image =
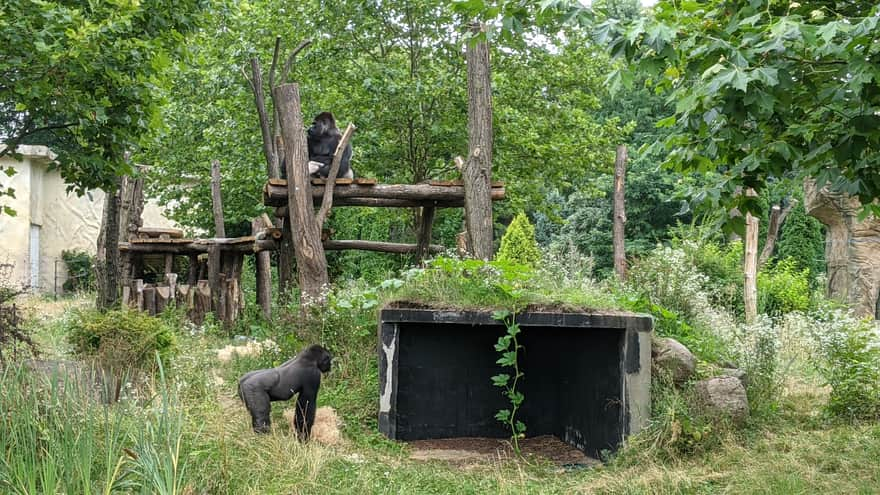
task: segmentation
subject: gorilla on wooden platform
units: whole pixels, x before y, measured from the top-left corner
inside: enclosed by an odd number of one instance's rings
[[[294,424],[299,440],[308,441],[315,418],[316,404],[322,373],[330,372],[332,356],[328,351],[319,345],[311,345],[292,359],[275,368],[251,371],[242,376],[239,382],[238,393],[251,415],[253,430],[258,433],[265,433],[269,431],[270,423],[270,401],[289,400],[294,394],[298,394]]]
[[[329,112],[323,112],[316,116],[307,133],[309,168],[309,173],[326,179],[329,175],[333,158],[342,136],[342,134],[337,127],[333,114]],[[343,152],[338,173],[338,178],[354,178],[354,173],[350,166],[350,162],[352,154],[352,148],[349,142]]]

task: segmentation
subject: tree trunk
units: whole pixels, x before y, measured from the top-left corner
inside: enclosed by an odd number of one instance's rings
[[[323,304],[325,297],[324,291],[329,282],[325,255],[321,240],[321,227],[316,220],[314,213],[310,179],[307,166],[307,153],[298,84],[282,84],[273,90],[273,99],[279,112],[279,117],[284,143],[286,166],[288,180],[293,186],[288,188],[289,219],[292,227],[294,252],[296,259],[299,286],[303,307],[312,304]]]
[[[759,223],[758,219],[747,212],[746,217],[746,227],[744,247],[744,301],[746,322],[751,323],[755,321],[757,317],[757,287],[756,283],[757,267],[757,254]],[[745,193],[750,196],[755,196],[754,190],[748,189]]]
[[[468,233],[468,247],[472,256],[479,259],[490,260],[493,255],[493,221],[491,195],[491,175],[493,136],[490,65],[488,43],[484,40],[474,43],[468,42],[466,55],[468,90],[468,126],[469,154],[462,171],[465,191],[465,211],[466,229]],[[475,23],[469,27],[476,35],[485,29],[482,25]]]
[[[114,188],[106,193],[101,230],[98,238],[96,268],[96,279],[98,288],[97,307],[102,310],[111,308],[117,305],[119,297],[119,291],[118,287],[120,267],[119,244],[119,215],[120,203],[119,192],[122,182],[122,178],[117,178]]]
[[[616,153],[614,178],[613,215],[613,248],[614,270],[620,280],[625,280],[627,267],[626,263],[624,237],[626,220],[625,209],[625,190],[624,185],[626,161],[627,161],[627,149],[625,145],[618,145]]]
[[[222,203],[220,164],[219,160],[213,160],[211,164],[211,178],[212,200],[213,213],[215,229],[215,238],[226,238],[225,231]]]
[[[769,219],[767,234],[764,246],[759,256],[757,265],[758,271],[769,260],[773,253],[780,229],[791,209],[797,204],[797,200],[794,200],[784,208],[778,205],[772,206]]]
[[[416,262],[421,264],[429,254],[430,243],[432,235],[433,222],[436,209],[432,207],[422,207],[417,217],[418,232],[417,237],[417,241]]]

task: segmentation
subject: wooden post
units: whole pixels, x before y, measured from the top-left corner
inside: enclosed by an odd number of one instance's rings
[[[271,133],[269,120],[265,105],[262,74],[258,58],[251,58],[252,79],[251,83],[257,109],[263,141],[263,148],[267,163],[267,174],[269,178],[276,178],[280,177],[279,158],[273,145],[273,138]]]
[[[417,263],[422,263],[429,254],[429,248],[432,235],[432,229],[435,212],[435,208],[431,207],[422,207],[419,219],[419,231],[417,237],[417,244],[416,259]]]
[[[221,288],[220,278],[221,260],[221,253],[218,246],[213,245],[208,248],[208,285],[210,292],[210,297],[211,301],[210,308],[217,312],[218,319],[222,319],[219,312]]]
[[[167,275],[168,274],[173,273],[173,267],[174,255],[172,254],[167,254],[165,255],[164,264],[164,270],[163,274]]]
[[[222,206],[220,164],[219,160],[213,160],[211,164],[211,176],[212,198],[213,211],[215,230],[215,237],[220,238],[226,238],[225,232],[224,221]]]
[[[143,310],[148,314],[152,316],[156,314],[156,288],[152,286],[148,286],[143,289],[143,297],[144,305]]]
[[[304,307],[314,303],[323,304],[325,295],[323,291],[329,283],[325,254],[321,241],[321,225],[317,222],[313,212],[313,204],[310,179],[307,166],[307,151],[300,102],[299,89],[297,83],[281,84],[273,90],[273,100],[278,110],[284,145],[288,183],[288,204],[293,237],[294,254],[296,258],[299,287]]]
[[[187,284],[191,286],[195,285],[198,281],[199,271],[200,263],[199,265],[198,255],[192,254],[188,256],[189,262],[189,269],[187,279]]]
[[[291,222],[290,216],[282,219],[282,236],[280,245],[278,251],[278,264],[279,284],[278,288],[280,297],[282,301],[287,301],[292,284],[293,276],[292,270],[293,258],[291,255],[293,251],[293,233],[290,226]]]
[[[625,251],[625,225],[626,221],[625,208],[625,187],[624,187],[627,156],[627,149],[625,145],[618,145],[616,152],[614,179],[613,214],[613,248],[614,270],[620,280],[625,280],[627,269]]]
[[[271,274],[270,253],[267,251],[262,251],[255,254],[255,258],[257,298],[257,303],[261,308],[263,316],[268,320],[271,316]],[[252,221],[252,234],[255,235],[266,228],[264,222],[269,219],[257,218]]]
[[[463,169],[463,175],[465,194],[465,211],[466,229],[468,233],[468,247],[475,258],[489,260],[493,255],[493,221],[491,196],[491,173],[493,146],[492,107],[490,65],[488,44],[484,39],[477,42],[469,41],[466,48],[468,95],[468,129],[469,153]],[[472,23],[469,28],[475,36],[485,32],[485,26],[479,23]]]
[[[746,212],[746,228],[744,248],[744,295],[745,317],[747,323],[751,323],[755,321],[757,317],[757,288],[756,284],[757,266],[757,254],[759,223],[757,218]],[[746,196],[755,196],[756,194],[753,189],[747,189]]]

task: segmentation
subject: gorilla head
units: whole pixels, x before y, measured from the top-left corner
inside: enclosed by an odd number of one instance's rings
[[[333,357],[331,353],[321,346],[316,344],[311,345],[302,352],[299,358],[308,361],[313,361],[322,373],[328,373],[331,369],[331,365]]]
[[[328,112],[322,112],[315,117],[307,132],[308,150],[310,173],[323,178],[328,177],[332,163],[333,158],[342,136],[337,126],[332,113]],[[352,147],[348,142],[341,159],[338,177],[343,178],[353,178],[354,174],[350,167],[350,161],[352,153]]]

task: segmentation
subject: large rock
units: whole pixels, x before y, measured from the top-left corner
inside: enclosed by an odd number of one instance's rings
[[[709,414],[731,418],[734,422],[741,423],[748,417],[749,411],[746,391],[742,383],[738,378],[729,376],[722,376],[699,381],[695,387],[697,397]]]
[[[880,243],[876,242],[880,234],[880,218],[871,215],[863,219],[859,218],[862,206],[858,199],[843,193],[833,192],[826,188],[818,189],[813,181],[805,180],[805,207],[807,212],[826,226],[827,296],[849,303],[857,315],[876,318],[878,307],[878,293],[880,293]]]
[[[655,338],[652,342],[652,357],[654,366],[662,373],[668,373],[676,384],[681,384],[687,381],[694,373],[696,366],[696,360],[693,354],[683,345],[674,339],[668,338]]]

